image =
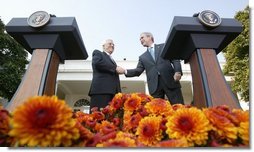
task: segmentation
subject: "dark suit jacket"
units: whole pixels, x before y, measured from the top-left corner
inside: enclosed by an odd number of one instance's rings
[[[171,60],[173,61],[163,59],[161,56],[162,50],[164,44],[160,44],[156,45],[157,44],[154,45],[155,49],[155,57],[156,61],[154,61],[149,51],[144,52],[140,57],[139,55],[139,61],[136,68],[134,69],[128,69],[127,72],[126,77],[130,77],[137,76],[141,75],[144,70],[146,70],[147,81],[150,95],[156,91],[158,84],[158,75],[160,74],[161,77],[164,81],[168,88],[180,88],[181,86],[179,81],[174,81],[174,76],[175,72],[181,72],[182,75],[182,72],[181,65],[179,60]]]
[[[115,94],[119,92],[121,92],[119,76],[116,70],[117,65],[110,59],[109,55],[108,55],[104,52],[102,52],[98,50],[94,50],[93,54],[92,55],[92,62],[93,76],[91,85],[89,93],[89,95],[98,94]]]

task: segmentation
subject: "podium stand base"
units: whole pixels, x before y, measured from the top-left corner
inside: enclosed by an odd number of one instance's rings
[[[222,105],[226,105],[230,107],[231,108],[241,108],[239,102],[234,95],[227,83],[222,72],[214,49],[197,49],[192,55],[189,61],[191,69],[193,85],[194,96],[193,98],[194,102],[194,106],[201,108],[204,107],[209,107]]]
[[[21,83],[12,99],[8,105],[6,109],[10,111],[13,111],[17,106],[21,105],[24,101],[30,97],[38,95],[54,95],[55,93],[55,87],[58,68],[60,61],[60,60],[56,52],[48,49],[35,49],[33,52],[32,58],[30,62],[29,66],[23,78]]]

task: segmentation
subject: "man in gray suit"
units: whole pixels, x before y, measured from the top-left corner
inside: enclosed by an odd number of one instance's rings
[[[181,86],[179,80],[181,79],[182,73],[181,65],[179,60],[166,60],[161,57],[162,49],[164,45],[165,44],[154,44],[154,39],[152,34],[148,32],[143,32],[140,36],[140,40],[141,44],[145,47],[147,47],[147,51],[145,52],[140,56],[139,57],[139,61],[136,68],[134,69],[119,69],[118,73],[125,73],[125,76],[128,77],[140,76],[145,69],[147,71],[146,72],[148,87],[150,95],[156,98],[160,98],[164,99],[165,95],[167,96],[171,104],[175,104],[177,103],[184,104],[183,98],[181,90]]]

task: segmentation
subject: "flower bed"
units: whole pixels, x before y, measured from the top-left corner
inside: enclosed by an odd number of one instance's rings
[[[25,146],[32,147],[56,147],[60,146],[75,147],[231,147],[235,146],[240,147],[249,147],[249,111],[244,111],[240,109],[230,109],[225,105],[214,107],[199,109],[189,105],[183,105],[179,104],[171,105],[169,101],[163,99],[155,98],[141,93],[123,94],[118,92],[108,106],[100,110],[93,108],[91,114],[87,114],[79,111],[75,112],[62,100],[60,100],[55,96],[50,97],[46,96],[38,96],[30,98],[22,105],[16,108],[14,112],[10,113],[6,110],[0,107],[0,145],[8,147],[21,147]]]

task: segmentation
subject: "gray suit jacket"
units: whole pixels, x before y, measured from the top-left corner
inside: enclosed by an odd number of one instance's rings
[[[182,72],[181,65],[179,60],[171,60],[173,61],[163,59],[161,56],[162,50],[164,44],[160,44],[156,45],[155,43],[155,62],[153,59],[149,51],[144,52],[140,57],[139,55],[139,60],[136,68],[134,69],[128,69],[127,72],[126,77],[132,77],[141,75],[144,70],[146,70],[147,81],[148,85],[149,93],[151,94],[155,92],[158,86],[158,74],[163,79],[168,88],[181,88],[180,82],[174,80],[174,76],[175,72],[181,72],[182,75]]]

